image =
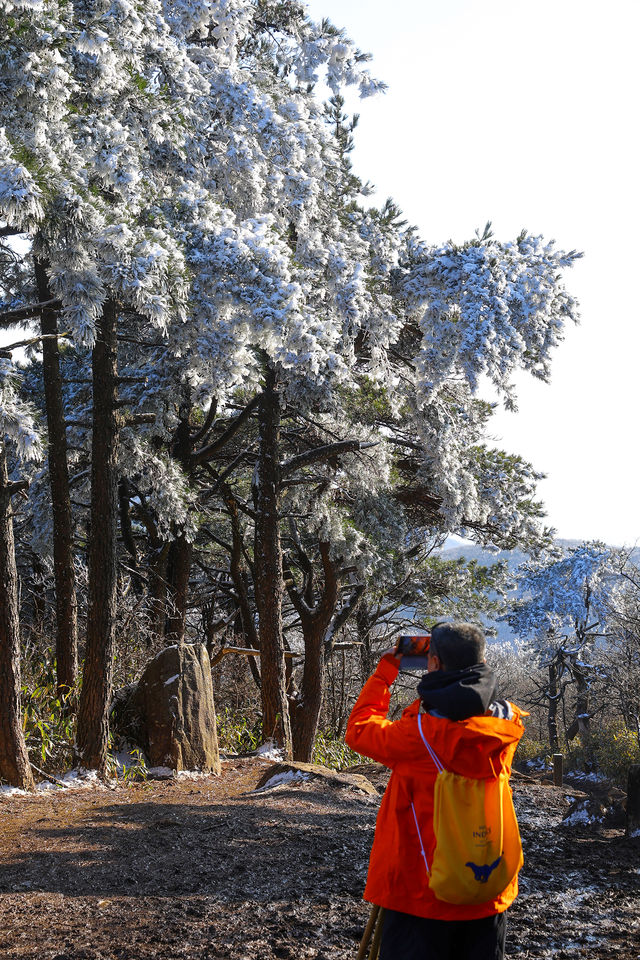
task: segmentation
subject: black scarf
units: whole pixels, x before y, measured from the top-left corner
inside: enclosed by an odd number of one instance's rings
[[[496,695],[496,680],[494,672],[483,662],[457,671],[446,671],[440,670],[425,674],[419,684],[417,690],[426,711],[434,711],[452,720],[461,720],[484,714]]]

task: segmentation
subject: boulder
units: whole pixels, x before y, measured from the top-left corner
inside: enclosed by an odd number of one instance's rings
[[[197,770],[220,773],[220,764],[210,663],[206,647],[200,644],[165,647],[146,667],[131,698],[131,712],[140,718],[139,729],[140,742],[152,767],[164,766],[176,770]]]
[[[256,789],[270,787],[270,781],[274,781],[274,786],[284,783],[303,779],[320,778],[335,786],[355,788],[369,795],[378,797],[379,793],[370,781],[361,774],[335,771],[322,765],[293,761],[274,762],[265,772],[258,782]]]

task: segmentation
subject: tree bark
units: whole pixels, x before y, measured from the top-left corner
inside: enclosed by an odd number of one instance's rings
[[[298,761],[311,762],[325,691],[325,666],[323,654],[324,631],[321,624],[308,624],[304,632],[304,646],[305,656],[299,697],[292,716],[293,758]]]
[[[230,574],[238,599],[238,607],[243,634],[247,643],[256,650],[260,648],[259,637],[250,603],[246,569],[243,560],[243,541],[237,504],[227,485],[223,483],[221,487],[221,492],[230,517],[232,534],[232,551],[230,557]],[[249,664],[253,679],[259,690],[261,686],[260,673],[253,657],[249,657]]]
[[[581,666],[574,662],[572,671],[576,684],[576,716],[575,723],[580,741],[583,747],[588,747],[590,739],[590,684],[589,669]]]
[[[167,579],[168,561],[170,543],[158,540],[152,540],[152,553],[149,563],[149,605],[150,627],[148,642],[150,647],[154,641],[159,641],[164,638],[166,629],[168,593]]]
[[[553,755],[559,752],[559,744],[557,722],[558,696],[558,666],[555,660],[548,668],[549,677],[548,704],[548,717],[547,719],[550,751]]]
[[[299,702],[292,717],[293,755],[295,760],[307,762],[311,760],[323,703],[326,679],[324,649],[325,636],[335,611],[338,594],[338,580],[335,566],[329,555],[329,543],[320,542],[320,551],[324,573],[324,586],[318,603],[311,610],[302,597],[298,595],[293,587],[288,592],[300,617],[303,632],[305,655]]]
[[[188,591],[193,549],[191,543],[181,534],[170,543],[167,578],[168,584],[166,636],[168,643],[180,646],[185,642],[186,613],[188,598]]]
[[[13,515],[4,446],[0,444],[0,706],[0,776],[14,786],[24,789],[33,789],[34,785],[21,723],[20,694],[21,683],[20,672],[20,644],[18,602],[18,585],[13,528]]]
[[[169,548],[167,572],[167,607],[166,636],[169,643],[180,646],[184,643],[189,581],[193,550],[192,545],[181,532],[176,531],[176,535]],[[180,465],[185,472],[189,471],[192,448],[189,423],[189,406],[180,420],[172,440],[171,455]]]
[[[628,773],[627,796],[626,823],[626,837],[640,837],[640,764],[630,765]]]
[[[77,762],[83,767],[104,773],[106,769],[108,738],[108,708],[111,696],[115,627],[117,576],[117,478],[116,473],[117,439],[116,395],[117,355],[116,338],[117,316],[115,303],[107,301],[98,325],[96,342],[92,356],[93,390],[92,456],[91,475],[91,519],[88,552],[88,602],[85,659],[78,722],[77,745]]]
[[[288,759],[292,754],[291,730],[286,691],[286,676],[282,622],[283,577],[282,570],[282,554],[279,523],[279,439],[280,403],[274,371],[269,365],[266,370],[265,385],[258,408],[259,442],[258,458],[252,484],[253,501],[256,515],[254,549],[255,579],[255,597],[259,620],[259,634],[261,657],[261,691],[263,722],[262,736],[264,741],[274,739],[284,750]]]
[[[47,419],[49,475],[53,520],[53,551],[56,615],[56,654],[58,695],[62,697],[74,687],[77,679],[78,661],[77,647],[78,637],[76,587],[74,563],[72,517],[69,486],[66,433],[57,335],[58,331],[56,310],[44,308],[41,314],[41,322],[43,361],[43,376]],[[35,259],[35,274],[39,298],[43,301],[52,300],[45,264]]]
[[[360,643],[360,651],[361,683],[364,684],[368,679],[372,673],[374,668],[374,660],[371,641],[371,628],[373,621],[370,615],[369,607],[363,602],[358,605],[356,612],[356,622],[358,639]]]

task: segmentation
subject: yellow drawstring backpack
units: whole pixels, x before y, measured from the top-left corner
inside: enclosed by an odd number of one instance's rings
[[[487,780],[465,777],[446,770],[425,737],[419,713],[417,718],[420,735],[438,770],[434,791],[433,831],[436,840],[432,863],[429,865],[420,833],[415,807],[411,804],[430,887],[437,899],[456,904],[479,904],[495,899],[509,886],[523,864],[522,846],[507,773],[503,772]]]

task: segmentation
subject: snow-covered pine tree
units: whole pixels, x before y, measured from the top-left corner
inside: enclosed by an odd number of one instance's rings
[[[178,42],[171,43],[159,4],[148,5],[139,13],[128,5],[35,3],[1,5],[3,90],[0,104],[2,168],[0,211],[10,226],[33,236],[35,256],[46,265],[48,284],[61,302],[65,322],[79,343],[93,348],[94,392],[92,450],[93,510],[89,551],[89,604],[84,678],[78,730],[79,759],[87,765],[104,768],[107,737],[106,715],[110,693],[115,595],[115,462],[116,444],[115,337],[119,304],[132,304],[155,324],[163,323],[169,310],[179,309],[185,284],[176,240],[146,222],[146,205],[166,189],[166,152],[178,150],[185,140],[176,111],[179,105],[183,117],[203,85],[195,69],[184,69],[186,58]],[[149,89],[163,74],[171,78],[173,97]]]
[[[583,742],[588,740],[592,710],[592,685],[598,678],[598,671],[593,659],[596,642],[607,633],[609,612],[620,586],[615,551],[599,542],[593,541],[570,548],[561,555],[548,554],[537,560],[528,561],[515,572],[519,598],[504,617],[519,638],[525,642],[542,667],[548,670],[549,684],[543,689],[548,705],[550,744],[558,749],[557,710],[568,684],[575,685],[575,715],[566,732],[568,740],[578,735]]]

